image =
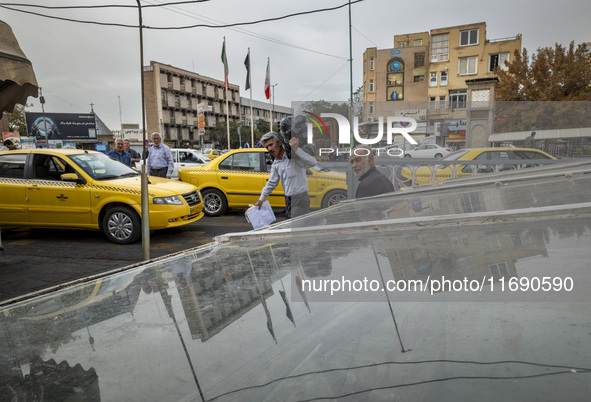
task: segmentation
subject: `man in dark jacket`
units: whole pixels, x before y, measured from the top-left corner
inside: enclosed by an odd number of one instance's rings
[[[358,177],[359,183],[356,194],[356,198],[362,198],[395,191],[394,185],[386,176],[379,172],[375,166],[373,151],[367,145],[361,145],[354,148],[351,153],[350,161],[354,174]]]

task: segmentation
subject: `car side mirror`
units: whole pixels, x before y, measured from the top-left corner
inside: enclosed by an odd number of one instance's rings
[[[68,182],[73,182],[79,184],[84,184],[87,182],[82,178],[81,178],[75,173],[66,173],[61,175],[61,181]]]

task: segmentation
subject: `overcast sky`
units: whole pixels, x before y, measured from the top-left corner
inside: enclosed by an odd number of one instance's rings
[[[241,96],[249,97],[249,92],[244,90],[246,71],[243,63],[250,46],[253,99],[265,101],[264,82],[267,57],[271,59],[271,80],[275,86],[275,103],[289,107],[292,101],[324,100],[347,101],[350,90],[349,49],[349,10],[345,7],[338,10],[293,17],[282,20],[231,28],[200,28],[165,30],[144,29],[144,66],[154,60],[223,81],[223,65],[220,58],[223,39],[225,35],[231,83],[241,86]],[[93,103],[94,110],[110,129],[119,130],[121,122],[141,124],[141,112],[139,34],[137,29],[62,21],[0,8],[0,18],[11,26],[23,51],[31,61],[46,100],[46,112],[87,113]],[[590,6],[589,0],[498,0],[494,2],[452,0],[444,1],[418,0],[412,1],[366,0],[352,5],[353,89],[362,85],[362,56],[367,47],[393,48],[393,35],[428,31],[432,29],[484,21],[487,25],[487,39],[493,39],[523,34],[523,45],[531,53],[540,47],[591,41]],[[301,1],[271,0],[213,0],[199,3],[143,9],[143,24],[148,27],[179,27],[198,24],[218,25],[252,21],[342,5],[346,0]],[[80,20],[131,25],[138,25],[138,10],[133,8],[58,10],[18,7],[36,13]],[[137,6],[134,0],[56,0],[49,2],[38,0],[16,0],[21,4],[50,5],[54,6],[115,4]],[[38,98],[29,98],[30,111],[41,112]],[[145,0],[141,6],[166,3],[174,0]]]

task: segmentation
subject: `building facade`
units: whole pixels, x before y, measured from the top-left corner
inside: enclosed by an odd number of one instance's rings
[[[147,133],[159,132],[163,135],[166,142],[178,146],[185,144],[199,145],[212,142],[207,131],[214,128],[219,121],[226,121],[226,93],[224,82],[168,65],[152,61],[149,66],[145,66],[143,73],[147,128]],[[229,118],[233,121],[240,121],[240,98],[238,85],[230,84],[228,91]]]
[[[466,146],[466,137],[468,130],[466,122],[469,96],[469,87],[466,81],[493,79],[495,67],[506,69],[505,62],[510,62],[515,51],[521,52],[522,35],[500,39],[487,39],[485,21],[472,24],[434,29],[429,32],[398,35],[394,35],[394,48],[379,50],[375,48],[368,48],[364,54],[364,94],[363,99],[364,109],[362,118],[365,122],[367,133],[378,133],[377,120],[379,116],[425,116],[423,120],[417,120],[419,126],[413,134],[420,139],[427,136],[438,135],[438,143],[458,147]]]
[[[279,122],[285,117],[294,115],[294,110],[293,108],[250,99],[250,98],[241,97],[240,100],[241,104],[240,109],[240,120],[243,125],[247,127],[251,127],[251,104],[252,106],[252,120],[256,129],[257,120],[263,120],[269,123],[269,127],[276,127]]]

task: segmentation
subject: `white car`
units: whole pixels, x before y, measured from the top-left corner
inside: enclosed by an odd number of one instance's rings
[[[445,148],[435,144],[423,144],[418,146],[411,150],[406,150],[404,154],[404,158],[439,158],[447,155],[452,152],[450,148]]]
[[[181,148],[171,148],[172,155],[174,164],[174,168],[173,173],[171,177],[172,180],[178,180],[178,172],[179,168],[189,167],[193,167],[197,165],[203,165],[211,161],[211,159],[202,153],[198,151],[193,149]],[[144,160],[137,164],[137,170],[140,170],[140,167]]]

